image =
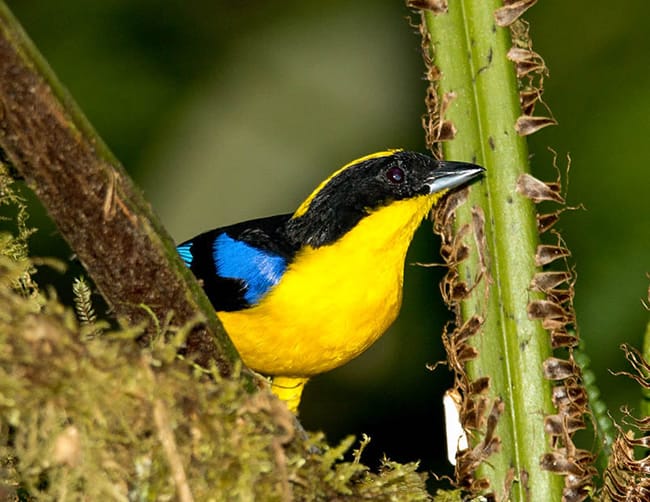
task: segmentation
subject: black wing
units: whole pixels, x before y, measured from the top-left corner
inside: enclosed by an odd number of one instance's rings
[[[290,218],[291,214],[286,214],[253,220],[215,229],[199,235],[181,244],[177,248],[182,258],[197,278],[201,280],[204,289],[216,311],[232,311],[244,309],[255,304],[278,282],[298,249],[288,241],[284,232],[285,224]]]

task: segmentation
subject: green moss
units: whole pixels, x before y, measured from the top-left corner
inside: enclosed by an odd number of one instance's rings
[[[310,453],[298,434],[291,414],[266,390],[249,396],[235,380],[222,380],[214,370],[209,378],[178,358],[169,359],[164,345],[143,349],[136,344],[133,333],[113,332],[85,342],[73,312],[51,299],[40,308],[11,289],[11,279],[21,274],[21,266],[2,264],[0,338],[0,416],[2,420],[0,456],[8,468],[3,471],[4,486],[21,487],[39,499],[75,499],[82,496],[89,500],[162,500],[175,498],[181,481],[197,500],[326,500],[330,499],[427,500],[423,475],[416,472],[417,464],[401,465],[387,460],[376,474],[360,463],[339,461],[352,444],[351,438],[333,449],[316,437],[316,446],[323,454]]]
[[[5,233],[0,241],[0,495],[7,500],[105,500],[109,501],[208,500],[429,500],[424,484],[426,475],[417,472],[417,462],[403,465],[385,460],[376,474],[360,463],[357,455],[350,463],[341,460],[355,440],[351,437],[332,448],[318,434],[305,441],[292,414],[268,391],[245,393],[239,379],[222,379],[216,369],[204,370],[176,355],[190,329],[172,326],[168,320],[160,321],[160,333],[147,348],[137,344],[138,327],[88,336],[88,319],[78,319],[72,307],[62,305],[53,295],[42,294],[31,280],[32,263],[27,256],[27,226],[16,235]],[[9,177],[0,175],[3,185],[2,197],[13,193]],[[4,198],[4,202],[16,207],[23,202]],[[20,252],[15,254],[17,240],[25,244]],[[92,305],[86,302],[82,311],[92,313]]]

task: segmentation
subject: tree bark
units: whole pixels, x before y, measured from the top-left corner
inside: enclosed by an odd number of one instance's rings
[[[220,324],[209,302],[176,253],[174,244],[129,176],[96,133],[38,52],[4,3],[0,2],[0,146],[2,158],[10,162],[34,191],[120,321],[132,325],[152,320],[148,309],[160,319],[166,319],[171,311],[173,325],[180,326],[200,319],[188,335],[185,350],[196,362],[204,366],[214,362],[223,376],[231,375],[238,354]],[[146,335],[152,336],[155,323],[147,322]]]

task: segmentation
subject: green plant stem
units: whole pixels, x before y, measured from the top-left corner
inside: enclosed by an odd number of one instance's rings
[[[508,471],[513,467],[515,480],[511,493],[511,500],[561,500],[562,478],[539,468],[540,457],[549,450],[543,426],[544,415],[552,412],[550,384],[542,375],[542,363],[551,353],[549,336],[539,322],[527,319],[527,304],[537,296],[528,288],[536,270],[534,259],[538,238],[533,204],[514,190],[517,178],[529,169],[526,141],[515,132],[515,121],[521,113],[518,98],[518,87],[513,65],[506,56],[511,44],[509,31],[496,26],[493,13],[502,3],[494,0],[451,0],[448,13],[436,15],[427,11],[425,18],[430,33],[434,62],[440,71],[439,91],[441,95],[453,92],[456,96],[444,115],[457,129],[456,138],[443,144],[444,155],[447,159],[474,161],[486,167],[487,173],[484,182],[471,188],[468,202],[457,211],[457,225],[472,221],[472,208],[479,207],[484,211],[486,244],[487,286],[480,286],[460,304],[464,320],[475,314],[484,317],[484,327],[471,341],[480,354],[466,369],[471,380],[488,375],[490,379],[490,396],[504,399],[505,411],[498,422],[497,435],[502,439],[502,449],[481,465],[478,475],[488,478],[497,494],[507,492]],[[481,271],[481,259],[475,255],[460,264],[460,276],[471,284]]]

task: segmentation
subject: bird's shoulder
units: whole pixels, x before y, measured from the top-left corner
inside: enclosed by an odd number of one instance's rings
[[[182,259],[200,281],[210,300],[217,311],[232,311],[247,308],[258,303],[265,294],[278,282],[296,254],[297,249],[285,236],[285,224],[291,218],[291,214],[285,214],[252,220],[214,229],[196,236],[180,244],[177,249]]]

